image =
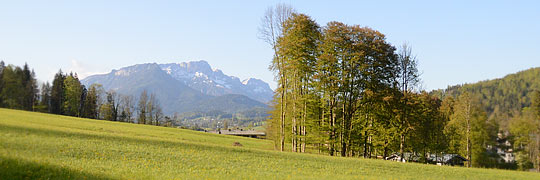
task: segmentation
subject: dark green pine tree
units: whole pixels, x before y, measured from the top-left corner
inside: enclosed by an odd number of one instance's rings
[[[63,114],[64,112],[65,93],[64,86],[64,81],[66,77],[60,69],[59,71],[55,76],[52,84],[51,95],[51,108],[50,106],[51,111],[50,112],[54,114]]]
[[[86,95],[84,98],[83,108],[82,113],[82,117],[94,119],[98,119],[98,110],[99,106],[98,105],[98,101],[100,97],[99,92],[101,85],[96,84],[92,84],[87,91]]]
[[[24,96],[22,97],[23,101],[23,109],[26,110],[34,110],[34,106],[36,105],[38,97],[38,91],[37,80],[35,79],[35,75],[34,71],[30,69],[27,63],[23,66],[23,67],[21,84],[24,89]]]
[[[2,83],[3,85],[2,90],[0,93],[0,98],[3,102],[3,107],[15,109],[24,109],[24,101],[25,91],[22,85],[22,74],[23,72],[21,68],[10,65],[3,69],[2,76]]]
[[[78,110],[79,117],[83,117],[84,115],[83,116],[84,110],[84,106],[86,102],[86,97],[88,93],[88,91],[86,87],[87,86],[82,85],[79,81],[81,91]]]

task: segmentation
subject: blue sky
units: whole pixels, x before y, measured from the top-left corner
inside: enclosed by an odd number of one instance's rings
[[[446,2],[424,1],[240,1],[52,1],[22,1],[0,1],[0,59],[10,64],[23,65],[26,61],[36,71],[39,81],[50,81],[58,69],[77,72],[83,77],[95,73],[103,73],[126,66],[140,63],[155,62],[161,63],[206,60],[215,68],[222,69],[224,73],[245,79],[251,77],[263,79],[275,87],[272,73],[268,69],[272,54],[270,47],[257,37],[257,28],[266,8],[280,2],[290,4],[298,11],[309,15],[322,26],[331,20],[371,27],[387,35],[387,40],[397,46],[408,41],[419,60],[419,69],[422,73],[423,88],[429,90],[464,83],[496,78],[532,67],[540,67],[540,1],[458,1]]]

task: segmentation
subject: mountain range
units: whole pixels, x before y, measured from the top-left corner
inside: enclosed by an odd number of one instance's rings
[[[269,102],[273,96],[273,92],[267,83],[259,79],[251,78],[241,81],[237,77],[225,75],[220,69],[212,69],[210,65],[205,61],[193,61],[191,62],[161,64],[159,65],[161,69],[165,71],[175,79],[202,93],[215,96],[219,96],[227,94],[241,94],[264,103]]]
[[[149,93],[154,93],[161,105],[165,114],[181,113],[188,112],[199,112],[220,111],[226,113],[231,113],[253,109],[268,108],[267,104],[272,98],[273,92],[267,83],[259,79],[251,78],[242,81],[238,78],[233,76],[228,76],[218,69],[212,69],[210,65],[205,61],[194,61],[190,62],[161,64],[154,63],[140,64],[121,68],[117,70],[113,70],[109,73],[89,76],[80,81],[87,86],[95,83],[103,85],[104,90],[112,90],[124,95],[131,95],[137,98],[145,89]]]

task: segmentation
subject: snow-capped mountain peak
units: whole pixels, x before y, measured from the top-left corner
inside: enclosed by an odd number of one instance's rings
[[[221,69],[213,68],[206,61],[202,60],[200,61],[196,61],[177,63],[159,64],[160,68],[177,80],[184,83],[190,87],[206,94],[217,96],[228,94],[240,94],[245,95],[251,98],[265,103],[270,101],[273,95],[273,92],[267,83],[259,79],[251,78],[242,81],[237,77],[233,76],[229,76],[223,73]]]
[[[247,79],[242,81],[242,84],[247,85],[248,83],[251,78],[249,78]]]

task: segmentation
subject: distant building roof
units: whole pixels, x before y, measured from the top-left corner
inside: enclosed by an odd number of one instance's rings
[[[431,154],[428,159],[435,162],[442,162],[446,163],[449,162],[454,159],[458,159],[462,161],[467,161],[467,159],[463,157],[458,154],[445,154],[442,156],[436,156],[435,154]]]
[[[427,157],[427,160],[431,162],[437,163],[450,164],[455,165],[460,164],[464,161],[467,161],[467,159],[457,154],[443,154],[443,156],[436,156],[435,154],[431,154],[431,155]],[[404,158],[403,159],[404,162],[419,162],[421,158],[421,156],[417,154],[407,152],[403,154]],[[388,160],[399,161],[401,160],[401,156],[399,154],[395,153],[385,158]]]
[[[221,134],[228,135],[245,136],[265,136],[266,134],[267,133],[253,130],[219,130],[217,131],[210,131],[210,133]]]

